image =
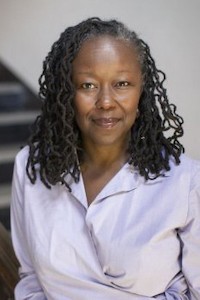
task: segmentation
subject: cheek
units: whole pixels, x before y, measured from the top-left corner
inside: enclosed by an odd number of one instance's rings
[[[75,96],[74,101],[74,106],[75,114],[76,116],[81,115],[83,115],[85,111],[86,107],[85,102],[81,100],[83,99],[79,98],[81,97]]]
[[[85,101],[84,97],[76,96],[74,100],[74,105],[75,117],[77,124],[81,130],[81,127],[85,125],[87,118],[88,115],[92,108],[91,107],[91,103],[89,101]]]
[[[137,117],[137,109],[129,113],[127,120],[128,120],[129,127],[131,128],[134,124]]]
[[[77,93],[75,96],[74,100],[74,104],[75,112],[82,115],[83,114],[87,114],[87,112],[88,112],[92,109],[94,105],[94,101],[92,97],[81,95],[83,94]]]
[[[138,97],[131,98],[133,99],[131,100],[126,102],[124,106],[127,114],[130,115],[136,115],[138,109],[139,101],[140,99],[138,94]]]

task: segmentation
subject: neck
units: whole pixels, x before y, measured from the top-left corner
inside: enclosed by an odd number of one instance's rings
[[[122,166],[127,162],[128,158],[127,148],[126,148],[123,143],[119,148],[119,145],[114,147],[115,146],[96,146],[94,145],[90,146],[84,145],[84,152],[80,160],[82,166],[93,166],[105,168],[110,166],[115,163],[117,163]]]

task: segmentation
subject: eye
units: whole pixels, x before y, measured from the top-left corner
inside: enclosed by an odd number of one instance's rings
[[[92,83],[88,83],[90,82],[87,83],[83,83],[81,86],[82,89],[94,89],[97,87]]]
[[[127,81],[120,81],[115,85],[119,88],[122,88],[127,87],[131,84]]]

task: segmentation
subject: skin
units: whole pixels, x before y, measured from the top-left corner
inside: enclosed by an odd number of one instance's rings
[[[115,175],[128,159],[127,152],[127,146],[130,130],[134,123],[137,116],[137,110],[142,88],[142,77],[140,65],[137,58],[137,55],[132,45],[125,41],[108,36],[103,36],[85,41],[73,63],[72,79],[75,87],[75,99],[74,99],[76,118],[81,134],[84,151],[84,156],[81,160],[81,169],[86,191],[88,202],[89,205],[111,178]]]

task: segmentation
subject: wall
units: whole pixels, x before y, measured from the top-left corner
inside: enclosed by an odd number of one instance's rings
[[[200,61],[199,57],[200,49],[200,36],[199,32],[200,24],[200,0],[125,0],[121,1],[115,0],[38,0],[31,1],[23,0],[0,0],[0,58],[19,76],[34,90],[37,91],[38,85],[37,81],[42,69],[42,62],[50,48],[51,44],[57,39],[59,35],[67,26],[72,25],[87,17],[94,16],[99,16],[105,18],[117,18],[139,33],[142,38],[150,45],[153,55],[156,59],[158,67],[165,71],[167,78],[166,86],[170,100],[178,106],[178,110],[185,120],[185,135],[182,141],[186,148],[186,153],[195,158],[200,159],[200,136],[199,132],[200,124],[200,120],[199,116],[200,110],[199,92],[200,80]]]

